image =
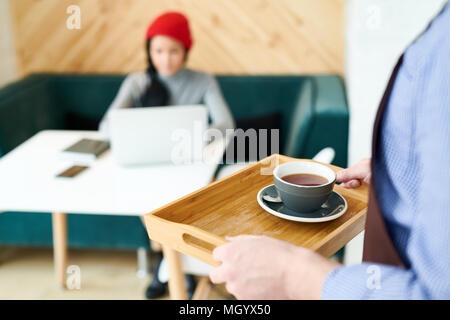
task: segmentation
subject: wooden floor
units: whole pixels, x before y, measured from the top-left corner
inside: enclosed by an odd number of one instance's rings
[[[137,270],[137,261],[136,252],[131,251],[90,250],[70,249],[68,264],[79,266],[81,273],[80,290],[62,290],[57,287],[54,274],[52,249],[42,248],[25,248],[0,246],[0,299],[102,299],[113,299],[136,300],[145,299],[144,293],[151,279],[151,274],[144,278],[138,278],[136,274]],[[209,295],[208,299],[228,299],[232,298],[222,286],[215,286]],[[169,299],[168,294],[160,299]]]

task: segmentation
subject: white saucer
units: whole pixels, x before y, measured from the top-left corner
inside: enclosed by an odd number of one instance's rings
[[[266,211],[278,217],[289,220],[294,221],[312,223],[323,222],[337,219],[345,213],[348,207],[346,200],[338,193],[334,191],[331,193],[327,201],[323,204],[321,208],[313,212],[304,213],[295,211],[288,208],[282,203],[269,202],[261,197],[266,194],[274,197],[278,196],[278,194],[274,184],[261,188],[257,195],[257,200],[260,206]]]

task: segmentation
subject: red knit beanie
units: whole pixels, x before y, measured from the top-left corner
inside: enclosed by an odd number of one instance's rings
[[[148,39],[156,35],[163,35],[168,36],[182,43],[188,51],[191,47],[193,42],[191,36],[189,27],[189,23],[187,19],[183,14],[176,12],[167,12],[157,17],[150,25],[147,30],[146,38]]]

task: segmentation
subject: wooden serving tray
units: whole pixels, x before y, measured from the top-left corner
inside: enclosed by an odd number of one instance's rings
[[[259,205],[256,198],[260,189],[273,183],[273,170],[277,165],[285,162],[303,160],[280,155],[274,154],[250,166],[166,205],[145,215],[144,218],[148,234],[151,239],[182,253],[192,256],[214,266],[219,264],[212,258],[212,251],[215,247],[226,243],[225,236],[234,236],[242,234],[264,235],[286,241],[296,245],[312,249],[324,256],[329,257],[335,253],[364,229],[369,187],[365,184],[355,189],[348,189],[335,185],[334,190],[341,194],[347,201],[348,209],[342,216],[332,221],[317,223],[305,223],[286,220],[275,216],[263,210]],[[327,165],[335,171],[342,170],[338,166]]]

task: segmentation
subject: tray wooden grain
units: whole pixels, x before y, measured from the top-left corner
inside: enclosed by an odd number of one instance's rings
[[[270,214],[262,209],[257,202],[256,197],[259,190],[264,187],[273,183],[273,177],[272,172],[276,165],[291,161],[311,161],[274,154],[250,166],[166,205],[145,215],[144,219],[149,237],[175,250],[194,257],[214,266],[218,264],[212,257],[212,251],[215,247],[226,243],[225,236],[234,236],[242,234],[264,235],[286,241],[296,245],[312,249],[326,257],[333,255],[349,241],[364,229],[365,218],[368,196],[368,186],[364,184],[356,189],[348,189],[335,185],[334,190],[341,194],[346,200],[348,204],[348,210],[340,217],[331,221],[319,223],[305,223],[286,220]],[[342,170],[337,166],[327,165],[335,171]]]

